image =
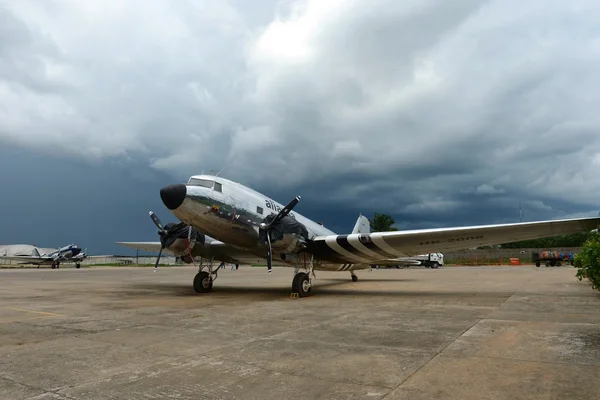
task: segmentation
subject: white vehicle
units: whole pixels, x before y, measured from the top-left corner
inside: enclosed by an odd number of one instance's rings
[[[160,196],[164,204],[181,223],[171,223],[164,226],[152,211],[150,215],[159,230],[160,242],[116,242],[128,247],[159,252],[156,267],[163,250],[180,257],[187,263],[193,263],[195,257],[201,257],[200,264],[192,286],[197,293],[211,292],[219,271],[213,264],[214,260],[240,264],[266,262],[269,273],[273,265],[295,268],[291,292],[298,297],[306,297],[314,286],[315,271],[343,271],[350,274],[353,282],[358,280],[356,271],[370,269],[372,264],[385,264],[397,258],[410,258],[433,251],[448,251],[589,231],[598,227],[600,218],[584,218],[479,226],[380,232],[370,232],[369,220],[360,214],[351,233],[338,234],[293,210],[300,200],[298,196],[285,206],[246,186],[218,176],[200,175],[191,177],[187,183],[170,185],[160,189]],[[203,260],[211,261],[206,265]]]
[[[437,268],[444,265],[444,255],[441,253],[430,253],[423,255],[419,255],[413,258],[413,259],[421,261],[421,265],[430,268]]]
[[[411,257],[404,257],[391,260],[383,265],[377,265],[377,269],[381,266],[388,268],[392,267],[401,268],[407,267],[412,265],[415,266],[424,266],[428,268],[437,268],[444,265],[444,255],[441,253],[431,253],[427,254],[416,255]]]

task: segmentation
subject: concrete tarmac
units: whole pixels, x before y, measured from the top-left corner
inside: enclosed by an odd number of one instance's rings
[[[295,399],[424,399],[597,399],[600,392],[600,297],[587,282],[578,282],[573,267],[543,268],[523,267],[448,267],[436,270],[418,269],[358,271],[359,281],[353,284],[348,273],[318,273],[312,298],[290,299],[293,269],[275,268],[270,276],[264,268],[240,267],[239,271],[222,270],[211,294],[197,295],[190,286],[196,269],[189,267],[139,268],[81,268],[0,270],[0,399]]]

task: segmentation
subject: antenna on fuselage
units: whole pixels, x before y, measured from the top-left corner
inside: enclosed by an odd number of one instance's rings
[[[226,168],[226,164],[215,176],[218,177],[222,171]]]

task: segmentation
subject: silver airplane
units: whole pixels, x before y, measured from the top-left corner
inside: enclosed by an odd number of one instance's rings
[[[338,234],[292,210],[300,200],[298,196],[285,206],[268,197],[241,184],[224,178],[211,175],[197,175],[190,178],[186,184],[173,184],[160,189],[160,196],[165,206],[182,222],[163,225],[151,210],[150,215],[159,230],[160,242],[115,242],[128,247],[160,252],[155,263],[157,267],[162,252],[167,251],[180,257],[185,263],[193,263],[195,257],[201,257],[199,270],[193,281],[193,289],[199,293],[211,291],[219,269],[212,266],[215,260],[239,264],[267,263],[268,273],[273,265],[296,268],[292,284],[292,293],[301,298],[309,295],[314,283],[315,271],[348,271],[354,283],[359,279],[354,271],[370,269],[371,265],[397,263],[398,259],[423,254],[486,246],[593,230],[600,224],[600,217],[492,225],[382,232],[370,232],[370,224],[366,217],[360,214],[350,234]],[[211,260],[203,266],[203,259]]]
[[[60,248],[50,253],[43,254],[36,248],[34,248],[31,255],[24,255],[0,256],[0,260],[4,260],[21,261],[22,264],[30,264],[39,266],[42,265],[51,265],[52,269],[59,268],[61,262],[70,262],[75,263],[76,268],[80,268],[82,261],[89,257],[83,252],[81,248],[74,244],[71,244]]]

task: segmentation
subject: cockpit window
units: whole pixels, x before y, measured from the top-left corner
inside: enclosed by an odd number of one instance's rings
[[[222,185],[221,183],[206,179],[190,178],[187,184],[191,186],[199,186],[209,188],[221,193],[222,193]]]
[[[212,188],[214,183],[214,181],[210,180],[193,178],[189,178],[188,185],[193,186],[199,186],[203,187]]]

